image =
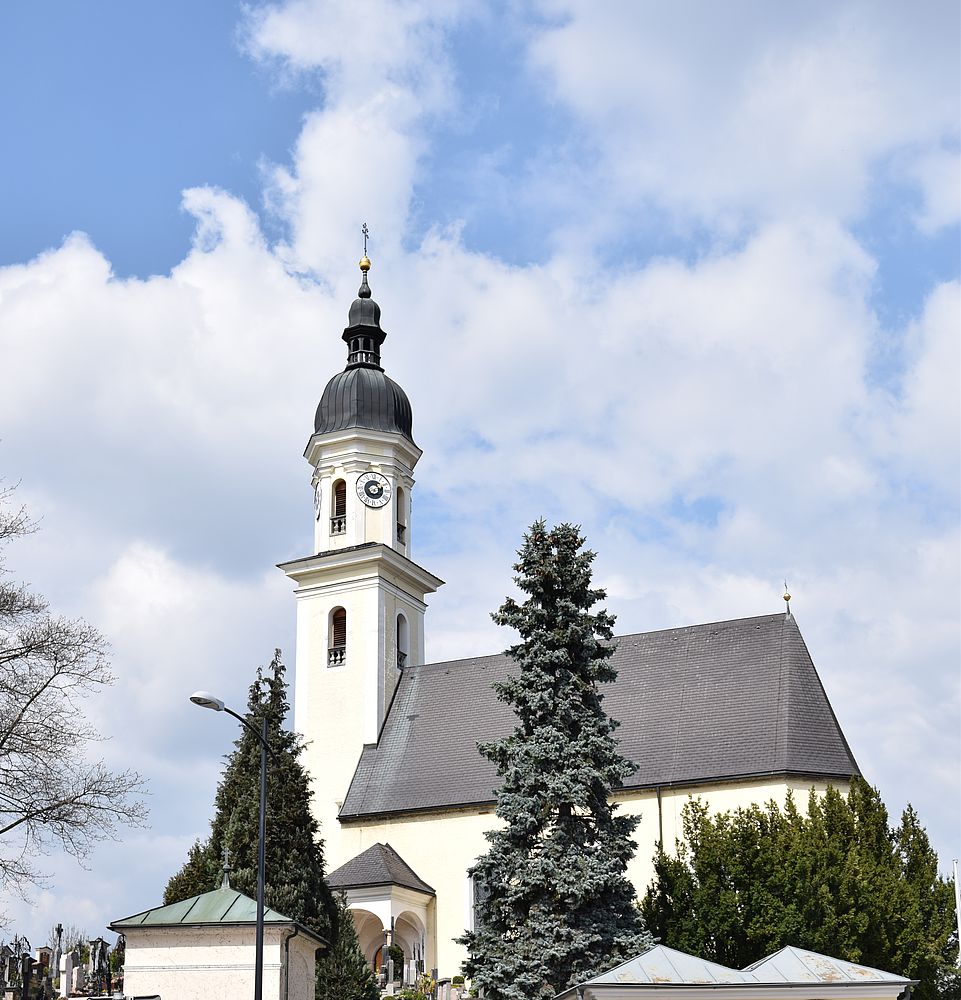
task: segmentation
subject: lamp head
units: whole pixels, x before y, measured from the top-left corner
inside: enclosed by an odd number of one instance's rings
[[[224,710],[225,706],[224,702],[209,692],[203,691],[197,691],[190,696],[190,700],[193,704],[219,712]]]

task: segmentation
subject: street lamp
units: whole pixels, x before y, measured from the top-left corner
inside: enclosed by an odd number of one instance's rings
[[[259,741],[261,745],[257,888],[257,898],[254,1000],[262,1000],[263,994],[264,905],[265,861],[266,804],[267,755],[268,751],[267,736],[267,715],[262,716],[262,733],[257,733],[256,729],[243,717],[227,707],[223,701],[206,691],[198,691],[190,696],[190,701],[196,705],[219,712],[225,712],[241,722]]]

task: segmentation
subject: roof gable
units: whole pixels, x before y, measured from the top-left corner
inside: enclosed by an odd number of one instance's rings
[[[332,873],[326,879],[330,888],[343,889],[380,885],[395,885],[413,889],[434,896],[434,889],[421,879],[389,844],[377,843],[352,859]]]
[[[673,985],[707,985],[757,983],[756,978],[749,973],[737,970],[661,945],[656,945],[640,955],[625,962],[618,966],[587,981],[584,985],[644,984]]]
[[[806,982],[857,983],[883,982],[908,985],[912,980],[873,968],[834,958],[795,947],[788,946],[747,967],[746,972],[752,973],[760,980],[767,983],[802,983]]]
[[[637,771],[625,781],[625,788],[690,785],[777,774],[845,780],[858,771],[793,616],[780,614],[618,637],[612,662],[619,679],[603,688],[605,710],[619,722],[620,751],[637,765]],[[505,678],[515,665],[505,654],[413,667],[404,671],[377,745],[365,746],[340,815],[342,820],[374,815],[493,802],[498,781],[494,765],[476,751],[477,742],[493,740],[513,730],[513,711],[495,697],[490,684]]]

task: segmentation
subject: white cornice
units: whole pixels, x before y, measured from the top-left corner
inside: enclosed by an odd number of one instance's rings
[[[322,452],[327,460],[336,457],[361,453],[374,461],[384,461],[383,448],[389,448],[400,462],[411,472],[422,454],[422,450],[401,434],[385,432],[362,428],[351,428],[341,431],[325,434],[313,434],[308,441],[303,456],[315,467],[318,463],[318,456]]]
[[[410,584],[417,593],[427,594],[435,592],[445,582],[383,543],[374,543],[348,549],[331,551],[277,565],[298,584],[298,590],[325,584],[324,578],[334,569],[361,573],[366,570],[379,576],[385,575],[385,569],[393,577]]]

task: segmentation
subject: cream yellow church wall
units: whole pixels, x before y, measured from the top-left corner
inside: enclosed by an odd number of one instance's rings
[[[715,785],[661,790],[659,808],[657,792],[652,790],[624,793],[615,796],[622,813],[640,817],[634,836],[638,848],[628,868],[628,875],[639,896],[644,894],[654,875],[653,861],[658,841],[662,830],[665,849],[672,853],[683,832],[682,810],[687,802],[699,798],[712,813],[728,812],[773,800],[781,807],[785,803],[788,790],[792,790],[798,807],[804,811],[811,786],[821,795],[827,789],[827,782],[804,782],[797,779],[763,780],[733,782]]]
[[[470,888],[466,870],[489,848],[484,833],[500,822],[491,810],[465,809],[340,824],[337,856],[332,858],[328,847],[328,866],[334,869],[376,843],[389,843],[420,877],[437,891],[435,918],[437,967],[442,975],[456,975],[467,953],[454,942],[470,922]],[[770,779],[677,789],[661,789],[661,813],[665,845],[672,846],[681,832],[681,809],[692,798],[701,798],[712,812],[723,812],[773,800],[783,805],[788,789],[793,789],[799,808],[804,808],[812,784],[822,794],[828,783]],[[659,834],[657,793],[653,791],[623,793],[617,797],[623,812],[641,817],[634,837],[639,847],[627,872],[639,896],[643,895],[653,875],[653,859]]]
[[[434,912],[434,927],[428,938],[428,957],[436,956],[436,966],[444,976],[457,974],[466,953],[452,940],[463,933],[469,919],[470,898],[467,870],[488,847],[484,832],[498,822],[492,811],[474,810],[445,811],[421,816],[412,815],[403,818],[342,825],[339,838],[341,857],[335,860],[328,859],[328,868],[333,869],[376,843],[389,843],[421,878],[434,888],[437,894]]]

